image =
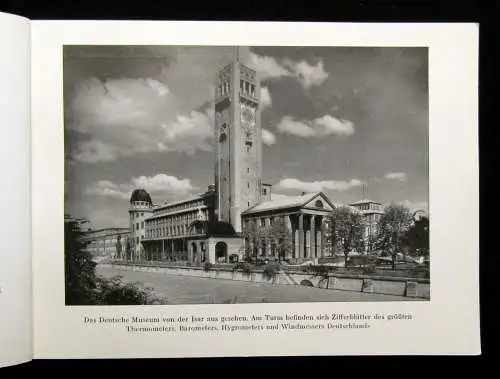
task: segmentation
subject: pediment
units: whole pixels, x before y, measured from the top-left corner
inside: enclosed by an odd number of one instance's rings
[[[304,207],[306,208],[322,210],[329,211],[333,211],[334,208],[331,202],[326,196],[325,194],[321,193],[318,194],[318,195],[313,198],[307,203],[306,203]]]

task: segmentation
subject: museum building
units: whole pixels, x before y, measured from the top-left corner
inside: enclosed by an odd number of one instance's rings
[[[257,256],[276,257],[280,242],[267,235],[258,236],[259,243],[255,243],[255,236],[249,236],[250,225],[269,230],[276,223],[283,225],[289,238],[290,247],[280,258],[313,259],[325,256],[325,233],[327,216],[332,212],[335,206],[323,192],[305,193],[272,200],[272,186],[262,181],[262,143],[260,81],[258,73],[242,60],[237,50],[234,60],[217,73],[215,81],[214,108],[214,130],[216,149],[214,158],[215,184],[209,185],[206,191],[190,198],[180,201],[155,205],[145,189],[135,189],[131,195],[129,207],[129,237],[124,248],[126,253],[117,255],[122,259],[137,261],[145,260],[180,261],[195,265],[240,260],[250,252]],[[372,220],[368,233],[383,210],[381,204],[373,201],[361,201],[351,205]]]

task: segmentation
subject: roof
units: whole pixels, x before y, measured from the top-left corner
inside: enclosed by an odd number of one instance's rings
[[[156,206],[154,209],[155,211],[166,208],[172,207],[186,203],[193,202],[191,201],[201,200],[211,196],[215,196],[215,192],[211,191],[207,191],[207,192],[200,194],[181,200],[173,202],[168,203],[164,203]]]
[[[235,236],[235,231],[233,227],[230,223],[218,221],[214,221],[196,220],[190,224],[190,233],[199,234],[196,232],[201,232],[201,234],[206,234],[210,236]]]
[[[354,205],[358,205],[362,204],[373,203],[383,205],[381,202],[376,201],[368,199],[364,199],[348,204],[352,206]]]
[[[150,196],[146,190],[142,189],[137,189],[132,192],[132,194],[130,200],[131,204],[133,202],[141,201],[146,202],[150,204],[152,204],[152,201]]]
[[[249,208],[241,214],[249,214],[262,212],[272,210],[281,209],[304,206],[308,203],[314,198],[320,195],[324,197],[331,203],[324,193],[320,192],[314,192],[310,193],[306,193],[302,195],[294,196],[289,196],[272,200],[264,201],[257,204]]]

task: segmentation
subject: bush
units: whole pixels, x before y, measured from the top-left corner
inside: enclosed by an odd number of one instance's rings
[[[411,272],[411,276],[415,278],[422,278],[429,279],[430,277],[430,272],[428,267],[415,267]]]
[[[369,264],[365,266],[363,270],[364,274],[372,274],[376,273],[376,268],[375,264]]]
[[[319,276],[326,276],[330,272],[330,268],[329,266],[319,265],[313,265],[306,268],[308,268],[308,272]]]
[[[208,262],[205,262],[203,267],[204,271],[210,271],[213,267],[212,263]]]
[[[233,272],[238,270],[242,272],[242,273],[246,275],[250,275],[252,271],[251,267],[252,266],[248,263],[239,262],[233,266]]]
[[[276,277],[281,268],[279,263],[277,262],[269,262],[265,267],[263,271],[263,277],[267,279],[272,279]]]
[[[95,296],[95,305],[144,305],[161,302],[161,299],[158,299],[150,295],[147,290],[140,288],[136,283],[123,283],[121,276],[117,276],[110,279],[98,278],[97,281],[97,286]]]

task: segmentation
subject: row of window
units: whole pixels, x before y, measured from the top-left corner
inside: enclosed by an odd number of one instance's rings
[[[256,97],[256,85],[245,80],[240,80],[240,93],[241,93],[247,96]],[[220,97],[224,96],[230,92],[231,90],[231,82],[229,81],[225,81],[218,86],[218,90],[217,94],[219,98]]]
[[[155,226],[160,226],[178,223],[189,223],[197,219],[198,215],[198,211],[187,212],[182,214],[164,217],[151,219],[147,221],[146,226],[147,230],[148,229]],[[207,210],[202,211],[205,220],[207,216]]]
[[[135,200],[134,205],[145,206],[150,206],[150,203],[143,201],[136,201]]]
[[[89,243],[89,246],[101,246],[113,244],[116,244],[117,240],[117,238],[113,238],[109,239],[100,239],[94,240]]]
[[[146,238],[155,238],[167,236],[181,235],[185,235],[187,233],[188,225],[183,224],[185,225],[178,225],[166,227],[160,227],[149,230],[146,231]]]
[[[380,211],[384,209],[383,208],[381,205],[378,204],[368,203],[367,204],[363,204],[355,206],[360,210],[376,210]]]
[[[256,92],[255,94],[256,88],[256,86],[255,85],[244,80],[240,80],[240,92],[248,96],[256,97]]]
[[[144,221],[142,221],[139,225],[138,221],[135,225],[133,223],[132,225],[132,232],[136,231],[140,229],[144,229]]]
[[[172,213],[180,211],[187,210],[193,208],[198,208],[204,206],[204,204],[203,200],[198,200],[200,201],[193,201],[180,204],[175,206],[162,208],[154,213],[155,216]]]
[[[133,213],[132,212],[131,217],[132,219],[142,217],[144,216],[144,213],[142,212],[139,214],[138,212],[137,214]]]

